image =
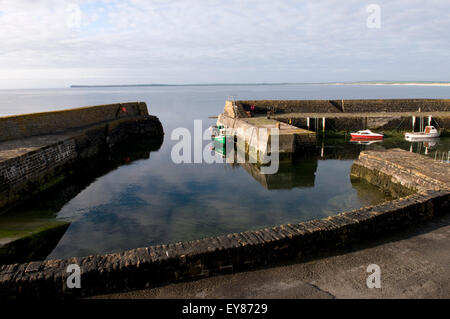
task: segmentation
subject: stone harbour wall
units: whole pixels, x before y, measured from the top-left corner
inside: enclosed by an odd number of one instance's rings
[[[271,151],[272,137],[269,127],[275,128],[277,122],[281,125],[278,137],[278,151],[280,154],[289,154],[301,151],[308,148],[315,147],[316,141],[316,137],[314,132],[299,129],[291,125],[273,120],[266,120],[273,123],[263,123],[253,122],[254,118],[233,118],[223,113],[218,116],[217,125],[222,125],[233,130],[236,135],[239,147],[246,150],[250,153],[255,154],[259,152],[264,155],[269,151]],[[241,144],[245,141],[245,146]],[[290,157],[287,158],[291,161]]]
[[[388,112],[417,112],[420,108],[421,112],[430,111],[450,112],[450,99],[356,99],[354,100],[248,100],[236,101],[236,105],[245,111],[249,111],[251,106],[254,105],[254,112],[258,114],[266,114],[269,109],[274,107],[277,113],[365,113]]]
[[[441,162],[435,161],[431,158],[425,156],[399,149],[391,149],[389,150],[365,151],[360,153],[359,157],[352,166],[351,173],[352,176],[363,178],[373,184],[393,192],[398,195],[402,195],[415,192],[422,193],[431,190],[445,190],[450,192],[450,165]]]
[[[232,101],[226,101],[224,110],[224,114],[233,117],[247,117],[246,112],[250,112],[255,116],[266,115],[269,110],[276,113],[270,116],[284,122],[302,128],[308,128],[312,130],[322,130],[322,117],[326,117],[326,130],[342,131],[367,129],[396,130],[412,130],[412,117],[409,113],[418,112],[435,112],[435,114],[427,113],[424,117],[424,124],[427,124],[427,116],[432,115],[432,125],[450,132],[450,99],[360,99],[358,100],[247,100],[235,101],[234,107]],[[414,131],[420,130],[420,122],[417,114]],[[310,125],[307,124],[307,117],[310,117]],[[318,123],[314,122],[317,117]]]
[[[13,116],[0,117],[0,141],[19,139],[34,136],[59,133],[72,129],[78,128],[115,120],[122,118],[127,118],[140,116],[143,117],[148,116],[146,103],[142,102],[131,102],[127,103],[118,103],[114,104],[85,107],[66,110],[38,113]]]
[[[4,186],[8,185],[12,187],[25,179],[35,173],[40,173],[46,170],[49,166],[56,165],[72,160],[76,157],[75,144],[74,139],[70,139],[59,143],[45,147],[40,150],[31,152],[13,159],[0,163],[0,185]]]
[[[326,117],[326,130],[344,131],[355,131],[364,129],[368,129],[400,131],[410,131],[413,129],[411,116],[407,117],[403,116],[375,117],[364,117],[363,115],[360,117]],[[292,123],[292,125],[302,128],[307,128],[307,117],[297,117],[293,118],[290,116],[277,115],[275,119],[287,123]],[[444,128],[450,131],[450,117],[432,117],[431,125],[435,126],[437,128]],[[313,131],[322,131],[322,118],[319,114],[317,125],[316,126],[315,118],[310,118],[310,122],[309,129]],[[414,127],[414,131],[420,131],[420,121],[416,118]],[[428,125],[428,120],[425,116],[424,125]]]
[[[52,123],[44,130],[28,129],[24,135],[32,133],[45,132],[46,135],[38,135],[0,142],[0,213],[6,211],[9,207],[30,197],[52,186],[69,174],[73,165],[80,165],[85,161],[103,152],[107,152],[115,145],[135,138],[146,137],[158,137],[164,134],[162,126],[157,117],[148,115],[145,103],[127,103],[85,108],[66,111],[51,112],[38,115],[33,120],[39,121],[50,118],[54,115],[57,118],[64,118],[69,115],[74,117],[73,123],[69,125],[67,130],[60,132],[66,122],[60,122],[57,129]],[[33,115],[25,115],[23,121],[29,128],[33,127],[32,122]],[[124,113],[123,106],[127,114],[115,117],[115,112],[120,104],[119,114]],[[21,122],[20,116],[15,116],[15,121]],[[17,128],[10,128],[10,132],[17,132]],[[44,124],[40,123],[39,128],[45,128]],[[105,110],[105,116],[101,117],[101,112]],[[84,126],[74,127],[76,123]],[[87,123],[95,123],[86,127]],[[53,128],[59,131],[52,132]],[[11,126],[14,122],[8,122]]]

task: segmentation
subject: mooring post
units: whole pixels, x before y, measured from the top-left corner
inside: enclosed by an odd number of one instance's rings
[[[325,117],[322,118],[322,125],[323,123],[322,127],[323,125],[322,130],[324,134],[325,132]]]
[[[310,128],[310,119],[311,118],[307,117],[307,125],[308,131]]]
[[[412,119],[412,130],[414,133],[415,126],[416,118],[413,114]]]

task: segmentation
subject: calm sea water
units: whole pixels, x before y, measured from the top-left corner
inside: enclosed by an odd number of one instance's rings
[[[259,176],[255,167],[224,164],[173,164],[170,156],[172,147],[177,141],[171,141],[171,132],[177,127],[185,127],[193,131],[194,120],[202,120],[204,130],[216,120],[207,118],[221,113],[227,96],[234,95],[239,99],[332,99],[373,98],[450,98],[450,87],[343,86],[321,85],[292,85],[288,86],[241,86],[58,89],[38,90],[0,90],[0,115],[19,114],[99,104],[132,101],[146,101],[150,114],[158,116],[165,128],[164,142],[138,141],[101,162],[93,164],[87,176],[73,181],[0,217],[0,223],[16,218],[21,220],[54,219],[66,219],[73,222],[48,258],[60,258],[120,251],[133,248],[192,239],[323,217],[387,200],[388,196],[376,188],[360,180],[351,180],[349,174],[352,163],[362,149],[369,148],[398,147],[423,153],[426,145],[409,143],[398,138],[367,146],[351,144],[344,138],[327,139],[318,143],[316,152],[300,155],[291,165],[281,165],[278,175]],[[427,152],[450,149],[449,139],[442,139],[434,145],[428,145]]]

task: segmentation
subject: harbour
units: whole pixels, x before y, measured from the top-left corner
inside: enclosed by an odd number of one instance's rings
[[[409,205],[402,198],[413,196],[409,201],[423,201],[424,205],[445,205],[445,191],[431,196],[426,189],[404,187],[404,182],[387,182],[390,177],[376,178],[368,176],[382,176],[356,168],[355,163],[364,162],[366,152],[385,152],[398,147],[408,154],[427,158],[425,166],[446,165],[439,160],[449,149],[449,140],[445,133],[434,142],[409,142],[404,139],[404,132],[412,130],[412,112],[405,116],[405,127],[375,143],[369,144],[349,141],[350,135],[334,134],[332,116],[326,121],[326,132],[311,119],[308,131],[306,115],[314,115],[319,118],[329,114],[305,113],[296,118],[277,113],[252,117],[234,118],[220,114],[225,112],[223,94],[217,95],[214,104],[219,118],[209,119],[211,98],[191,100],[191,105],[202,103],[203,108],[177,108],[183,117],[171,117],[166,109],[171,103],[177,105],[188,100],[185,91],[177,97],[172,88],[159,88],[152,93],[140,88],[144,100],[153,100],[147,104],[149,114],[155,114],[160,120],[165,133],[186,125],[186,119],[204,119],[203,129],[222,121],[243,121],[242,125],[270,128],[281,128],[289,139],[289,148],[282,148],[289,156],[282,161],[276,174],[263,174],[258,163],[228,163],[209,165],[203,163],[192,165],[167,163],[174,142],[166,136],[153,146],[138,147],[136,152],[123,145],[116,157],[100,153],[91,158],[99,158],[99,164],[92,163],[92,169],[85,172],[79,188],[69,186],[76,184],[77,176],[70,177],[67,184],[61,183],[61,192],[69,195],[57,205],[52,204],[61,195],[51,190],[43,193],[41,208],[37,209],[33,198],[11,208],[0,217],[0,224],[6,228],[15,216],[35,216],[41,211],[49,211],[50,220],[69,222],[69,226],[59,238],[53,241],[53,249],[44,260],[26,267],[31,260],[22,259],[26,268],[38,267],[40,274],[57,260],[60,268],[69,260],[76,260],[85,265],[96,259],[127,264],[151,285],[166,282],[175,282],[189,278],[202,278],[228,271],[235,272],[260,265],[278,260],[298,260],[293,254],[270,255],[260,246],[257,233],[266,228],[270,237],[283,239],[283,248],[286,232],[280,225],[316,225],[316,222],[355,210],[394,209],[393,203],[401,203],[402,211]],[[195,256],[204,254],[203,248],[211,245],[209,240],[216,242],[215,238],[224,243],[234,237],[257,262],[248,262],[245,267],[229,259],[212,266],[205,265],[192,268],[156,266],[161,260],[150,257],[149,264],[143,264],[147,254],[159,256],[171,264],[183,256],[192,256],[192,265],[200,262]],[[115,288],[100,289],[101,276],[93,272],[90,277],[98,281],[86,295],[119,291]],[[214,258],[231,253],[239,246],[229,245],[213,248]],[[433,124],[445,126],[446,112],[431,111]],[[419,224],[439,211],[404,217]],[[355,130],[365,128],[364,114],[352,114],[361,121],[352,124]],[[164,272],[161,278],[149,278],[146,266]],[[4,284],[9,284],[7,279],[13,268],[4,266],[2,270]],[[111,170],[100,173],[99,167],[111,161]],[[136,282],[118,290],[136,289],[140,287]],[[391,229],[395,225],[382,222],[378,227]],[[195,90],[201,97],[206,88],[184,89]],[[356,242],[364,239],[356,232],[352,240]],[[181,248],[190,246],[193,250],[186,255]],[[315,226],[324,239],[331,237]],[[262,94],[283,95],[281,90]],[[428,112],[416,117],[428,120]],[[101,94],[111,94],[111,89],[102,89]],[[330,249],[329,242],[321,246],[317,244],[325,250]],[[292,87],[291,96],[297,95],[296,87]],[[249,94],[258,96],[259,87]],[[70,293],[54,290],[55,295]],[[139,271],[132,260],[140,262]],[[184,199],[170,203],[170,198]],[[133,138],[138,146],[144,142]],[[28,275],[18,275],[29,281]],[[127,87],[121,94],[126,98]],[[308,251],[304,250],[306,256],[313,256]],[[205,148],[210,141],[204,140]],[[393,172],[384,172],[387,177]],[[89,269],[99,267],[92,264]],[[339,217],[340,222],[347,219]]]

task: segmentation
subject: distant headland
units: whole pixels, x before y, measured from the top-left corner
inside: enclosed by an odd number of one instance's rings
[[[184,84],[123,84],[101,85],[71,85],[70,88],[103,88],[126,87],[173,87],[208,86],[271,86],[294,85],[381,85],[404,86],[450,86],[450,82],[440,81],[361,81],[357,82],[319,82],[299,83],[293,82],[271,83],[214,83]]]
[[[93,87],[91,88],[122,87],[177,87],[184,86],[182,87],[193,86],[256,86],[260,85],[265,86],[286,85],[299,84],[309,84],[307,83],[212,83],[206,84],[207,83],[203,84],[129,84],[107,85],[71,85],[70,88],[88,88]],[[309,83],[312,84],[314,83]]]
[[[337,85],[379,85],[406,86],[450,86],[450,82],[438,81],[362,81],[360,82],[337,82],[332,84]]]

